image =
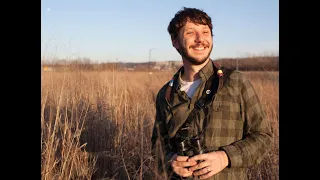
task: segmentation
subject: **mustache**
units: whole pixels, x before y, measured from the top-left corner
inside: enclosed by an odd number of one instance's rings
[[[205,44],[201,43],[203,44],[198,44],[190,46],[191,48],[204,47],[208,48],[209,46],[209,44]]]

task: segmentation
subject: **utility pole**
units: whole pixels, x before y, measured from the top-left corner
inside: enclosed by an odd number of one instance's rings
[[[149,48],[149,65],[148,70],[150,75],[150,73],[151,59],[151,51],[154,50],[155,50],[155,48],[151,48],[150,50]]]
[[[238,63],[239,57],[240,59],[239,53],[240,52],[236,51],[236,70],[238,70]]]
[[[238,62],[239,58],[238,60],[239,57],[237,57],[237,60],[236,63],[237,61],[236,66],[237,71],[238,69]]]

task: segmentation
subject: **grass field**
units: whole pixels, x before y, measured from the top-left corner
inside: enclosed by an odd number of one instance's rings
[[[160,87],[172,77],[173,72],[155,72],[150,75],[146,72],[132,72],[76,71],[74,72],[42,72],[41,79],[42,84],[41,99],[41,172],[42,180],[64,179],[62,180],[78,179],[158,179],[153,169],[153,162],[150,152],[151,144],[150,140],[155,114],[155,97]],[[249,169],[249,179],[279,179],[278,143],[279,105],[279,72],[257,71],[259,72],[244,72],[254,85],[269,118],[276,139],[271,151],[261,164]]]

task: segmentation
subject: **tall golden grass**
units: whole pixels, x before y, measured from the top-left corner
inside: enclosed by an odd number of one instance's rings
[[[155,97],[158,91],[172,76],[174,72],[155,72],[151,75],[146,72],[114,72],[96,71],[92,72],[77,71],[73,72],[42,72],[41,113],[41,174],[43,180],[64,179],[162,179],[154,172],[154,163],[150,153],[151,144],[150,140],[155,116]],[[278,166],[278,139],[279,95],[278,72],[244,72],[255,87],[265,108],[273,129],[276,138],[271,151],[262,163],[249,169],[249,179],[279,179]]]

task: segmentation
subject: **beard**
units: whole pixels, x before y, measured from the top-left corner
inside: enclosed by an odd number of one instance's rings
[[[178,50],[180,54],[183,58],[191,63],[191,64],[196,65],[200,65],[204,63],[209,57],[211,53],[212,49],[213,46],[211,46],[209,51],[207,55],[201,58],[192,57],[188,52],[186,47],[183,46],[181,42],[179,42],[179,47],[183,47]]]

